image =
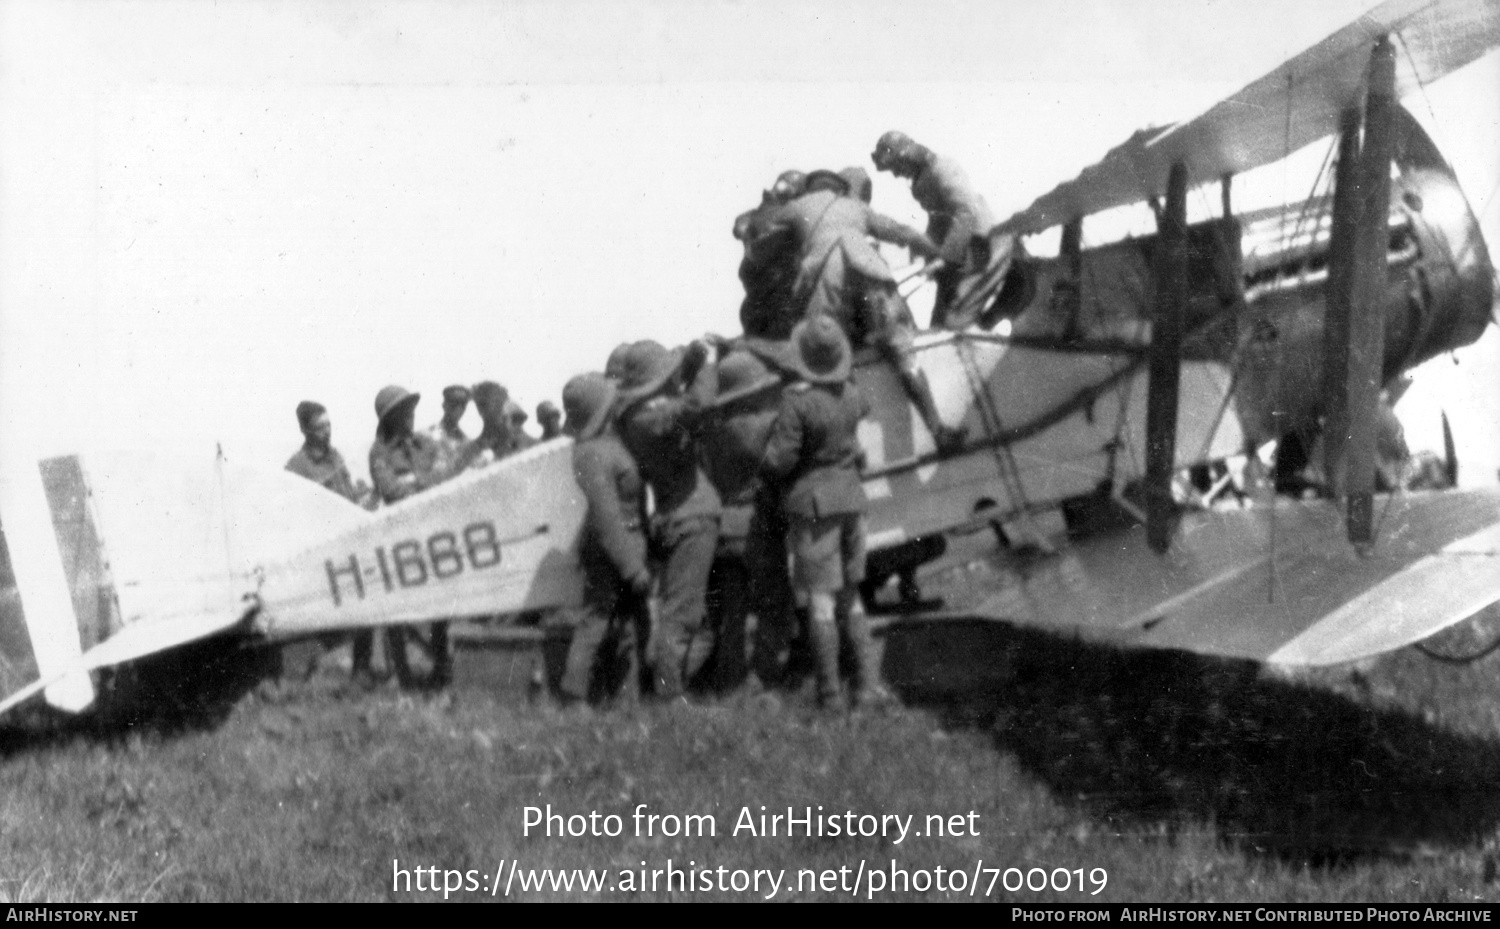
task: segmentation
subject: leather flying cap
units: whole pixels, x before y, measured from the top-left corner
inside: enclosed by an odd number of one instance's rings
[[[839,175],[845,182],[849,191],[848,195],[862,201],[867,204],[871,202],[873,193],[873,185],[871,177],[862,167],[852,166],[839,171]]]
[[[870,157],[878,170],[885,170],[908,149],[915,144],[913,140],[903,132],[892,130],[883,134],[878,140],[874,151]]]
[[[807,175],[799,170],[788,170],[781,173],[777,178],[772,187],[771,192],[777,201],[783,203],[788,202],[800,196],[806,191],[807,181]]]
[[[848,195],[850,190],[848,182],[836,172],[824,169],[819,169],[810,173],[807,178],[806,190],[810,193],[816,190],[830,190],[842,196]]]
[[[466,403],[470,400],[471,394],[470,389],[463,385],[451,385],[444,388],[442,394],[444,403]]]

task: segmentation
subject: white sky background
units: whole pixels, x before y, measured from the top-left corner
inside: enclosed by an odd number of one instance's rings
[[[1071,176],[1141,126],[1188,118],[1374,6],[1367,2],[927,2],[315,2],[0,2],[0,455],[133,446],[214,449],[278,467],[300,442],[292,410],[305,397],[330,407],[336,444],[359,473],[374,429],[373,394],[389,382],[423,392],[418,425],[437,419],[441,386],[495,378],[529,411],[580,370],[597,369],[617,342],[649,336],[673,345],[706,331],[737,332],[739,246],[729,226],[781,169],[864,165],[880,133],[896,127],[962,162],[1001,217]],[[1500,171],[1500,66],[1494,53],[1408,103],[1455,165],[1499,255],[1500,210],[1491,201]],[[876,175],[875,207],[920,227],[925,221],[902,181]],[[1462,367],[1470,395],[1500,387],[1499,355]],[[1500,458],[1493,411],[1459,437]]]

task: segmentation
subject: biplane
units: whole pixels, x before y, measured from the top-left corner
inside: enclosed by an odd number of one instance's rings
[[[941,454],[886,363],[862,356],[855,375],[878,413],[861,427],[872,549],[920,559],[923,541],[982,520],[1034,553],[1022,581],[1001,591],[970,615],[1127,643],[1305,666],[1345,662],[1413,643],[1500,600],[1500,490],[1377,494],[1375,462],[1382,388],[1422,361],[1476,340],[1491,322],[1496,277],[1475,217],[1444,157],[1399,100],[1500,46],[1500,0],[1390,0],[1194,119],[1138,134],[989,233],[955,315],[971,324],[919,336],[917,352],[945,421],[967,425],[965,447]],[[561,438],[372,514],[288,473],[260,471],[219,455],[188,463],[130,454],[86,453],[49,459],[0,474],[0,713],[34,697],[70,712],[89,707],[97,691],[91,673],[215,635],[284,640],[336,630],[567,606],[581,594],[575,544],[585,512]],[[1321,461],[1331,494],[1322,500],[1269,499],[1245,509],[1186,511],[1172,487],[1185,471],[1249,454],[1269,443]],[[1280,209],[1234,213],[1232,178],[1326,138],[1330,189]],[[1151,234],[1084,248],[1088,217],[1131,203],[1150,203],[1157,221]],[[1191,186],[1219,188],[1222,214],[1189,224],[1184,203]],[[1057,257],[1028,256],[1026,236],[1061,228]],[[942,673],[915,663],[900,673]]]

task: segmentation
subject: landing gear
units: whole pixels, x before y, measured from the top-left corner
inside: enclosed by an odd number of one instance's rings
[[[925,601],[915,575],[921,566],[942,556],[947,550],[947,538],[942,535],[933,535],[907,541],[893,547],[870,552],[867,557],[865,581],[860,584],[859,594],[866,611],[870,613],[908,612],[941,606],[941,600]],[[876,598],[878,592],[894,574],[898,577],[899,604],[894,607],[877,603]]]

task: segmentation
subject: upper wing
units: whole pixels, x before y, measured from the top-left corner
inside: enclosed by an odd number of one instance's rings
[[[1141,130],[1073,180],[1060,185],[1002,223],[999,230],[1024,235],[1109,208],[1146,199],[1163,191],[1171,164],[1180,161],[1187,167],[1189,184],[1201,183],[1270,163],[1337,130],[1340,112],[1360,101],[1372,41],[1385,33],[1398,33],[1403,54],[1398,58],[1396,95],[1404,96],[1472,61],[1500,43],[1500,0],[1389,0],[1192,120],[1162,129]]]

